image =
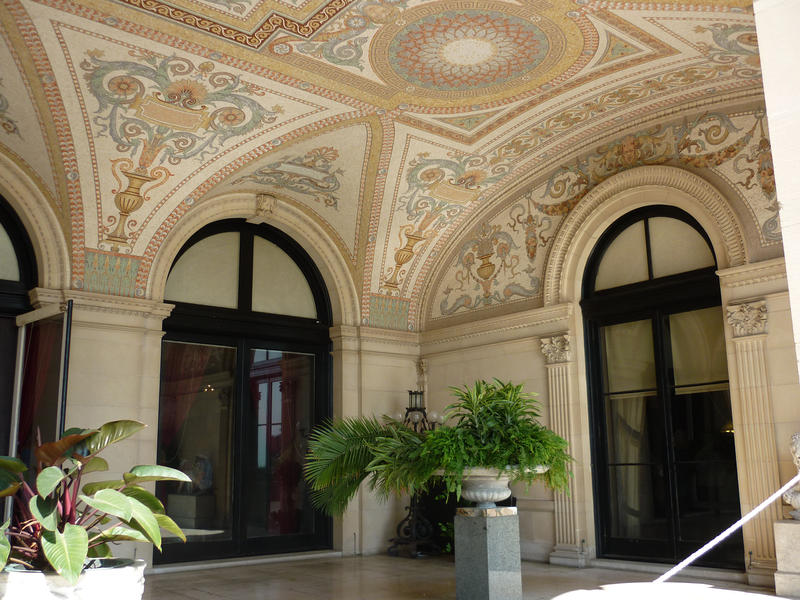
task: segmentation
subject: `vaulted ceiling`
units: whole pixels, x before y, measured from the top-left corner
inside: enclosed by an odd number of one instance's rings
[[[541,274],[551,240],[564,217],[592,187],[621,171],[643,165],[673,165],[699,174],[724,192],[746,232],[751,260],[782,254],[752,7],[747,0],[666,0],[656,4],[593,0],[4,0],[0,14],[0,151],[34,181],[59,218],[71,251],[71,286],[80,290],[146,297],[153,257],[178,221],[206,201],[231,193],[262,194],[302,211],[335,242],[361,295],[361,322],[380,327],[416,330],[505,310],[541,305]]]

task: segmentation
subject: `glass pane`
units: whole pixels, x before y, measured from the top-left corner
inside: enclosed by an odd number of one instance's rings
[[[313,532],[314,517],[302,475],[302,469],[307,447],[307,437],[311,427],[314,395],[314,355],[253,349],[250,352],[249,388],[250,392],[253,446],[257,459],[251,462],[246,475],[247,485],[247,534],[249,538]]]
[[[670,532],[667,501],[668,495],[664,470],[660,466],[642,465],[609,466],[610,498],[610,537],[646,540],[669,540]]]
[[[726,388],[716,391],[706,391],[676,395],[672,403],[672,424],[675,456],[677,461],[735,460],[733,428],[729,393]]]
[[[677,465],[679,520],[679,533],[681,541],[695,541],[700,545],[712,539],[741,517],[735,461],[707,461],[699,463],[683,463]]]
[[[168,277],[165,292],[165,299],[169,300],[229,308],[238,308],[238,283],[239,233],[229,232],[210,236],[191,246],[175,263]]]
[[[622,231],[612,242],[606,250],[599,265],[595,282],[595,290],[601,290],[642,281],[646,281],[649,277],[648,273],[644,221],[639,221]]]
[[[637,321],[602,327],[600,333],[603,347],[604,381],[604,391],[612,393],[639,390],[653,390],[656,386],[651,320]]]
[[[19,281],[20,279],[17,256],[10,238],[4,227],[0,224],[0,280],[4,280]]]
[[[654,278],[662,277],[685,272],[701,268],[715,266],[714,256],[706,241],[693,227],[681,220],[665,217],[655,217],[649,219],[648,225],[650,236],[652,269]]]
[[[14,365],[16,354],[17,334],[18,330],[14,317],[0,317],[0,365],[0,454],[9,455],[14,453],[9,447],[10,436],[14,373]]]
[[[317,318],[313,295],[307,280],[293,259],[277,246],[259,237],[255,237],[254,242],[252,307],[254,311],[310,318]]]
[[[682,386],[723,381],[728,381],[725,339],[723,327],[723,316],[720,306],[669,315],[670,332],[675,386]]]
[[[65,313],[61,313],[55,316],[33,322],[25,327],[25,352],[22,361],[21,397],[18,429],[17,454],[28,466],[36,465],[35,450],[40,441],[45,442],[60,438],[60,418],[64,408],[61,400],[62,366],[62,347]],[[91,425],[93,423],[67,423],[66,427]],[[25,477],[35,477],[36,469],[29,469]]]
[[[656,459],[651,454],[651,448],[657,449],[661,447],[659,442],[664,436],[660,435],[658,418],[662,413],[661,403],[654,391],[643,394],[623,394],[607,397],[606,402],[606,427],[608,460],[609,464],[622,463],[649,463]],[[655,427],[649,427],[648,422],[655,417]]]
[[[163,345],[162,355],[158,458],[159,464],[181,469],[191,477],[192,483],[159,482],[156,488],[157,494],[166,507],[166,511],[185,532],[189,541],[220,540],[231,539],[232,531],[232,468],[233,398],[236,349],[231,347],[214,346],[167,341]],[[165,542],[176,542],[178,538],[167,538]]]

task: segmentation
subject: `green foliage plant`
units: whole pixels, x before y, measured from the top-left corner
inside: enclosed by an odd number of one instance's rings
[[[328,514],[341,514],[355,495],[362,481],[367,480],[370,487],[381,495],[412,493],[425,490],[431,478],[440,477],[448,491],[460,496],[465,470],[471,467],[494,468],[507,474],[512,482],[524,482],[529,485],[538,479],[556,491],[566,491],[569,484],[571,459],[566,441],[538,422],[539,413],[535,395],[523,391],[522,386],[496,380],[489,382],[478,380],[471,386],[449,388],[457,399],[445,410],[446,425],[433,431],[416,433],[393,419],[355,418],[332,421],[314,430],[311,435],[305,470],[306,479],[310,486],[312,502]],[[549,467],[545,473],[540,466]]]
[[[69,429],[60,440],[42,444],[34,450],[38,466],[36,478],[28,481],[24,475],[28,467],[18,458],[0,456],[0,498],[11,496],[14,502],[14,518],[0,526],[0,570],[9,562],[31,570],[56,571],[74,586],[88,559],[111,557],[110,543],[124,540],[149,543],[161,549],[162,529],[186,541],[184,534],[174,521],[166,515],[163,504],[140,484],[152,481],[192,481],[181,471],[158,465],[136,465],[118,479],[81,484],[84,476],[90,473],[109,470],[109,465],[99,454],[108,446],[127,438],[146,426],[136,421],[122,420],[107,423],[96,429]]]

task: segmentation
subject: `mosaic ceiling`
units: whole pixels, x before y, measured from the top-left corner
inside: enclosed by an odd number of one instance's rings
[[[726,195],[748,233],[751,259],[782,254],[751,2],[740,0],[671,0],[656,4],[599,0],[5,0],[0,10],[0,152],[33,180],[58,215],[71,250],[71,284],[75,289],[147,298],[153,257],[176,224],[203,203],[229,193],[267,194],[306,213],[339,248],[361,297],[362,324],[415,331],[508,309],[540,306],[543,262],[561,220],[594,185],[623,170],[649,164],[678,165],[706,178]]]

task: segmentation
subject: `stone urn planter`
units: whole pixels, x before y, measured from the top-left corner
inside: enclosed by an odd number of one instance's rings
[[[510,473],[493,468],[471,467],[464,470],[461,496],[466,500],[476,503],[476,508],[494,508],[497,502],[504,500],[512,494],[509,487]],[[541,474],[547,472],[549,467],[541,465],[531,470],[534,474]]]
[[[11,565],[0,573],[0,597],[4,600],[106,600],[140,600],[144,590],[144,575],[145,561],[140,559],[93,559],[80,576],[77,583],[73,585],[58,574],[28,570]]]

